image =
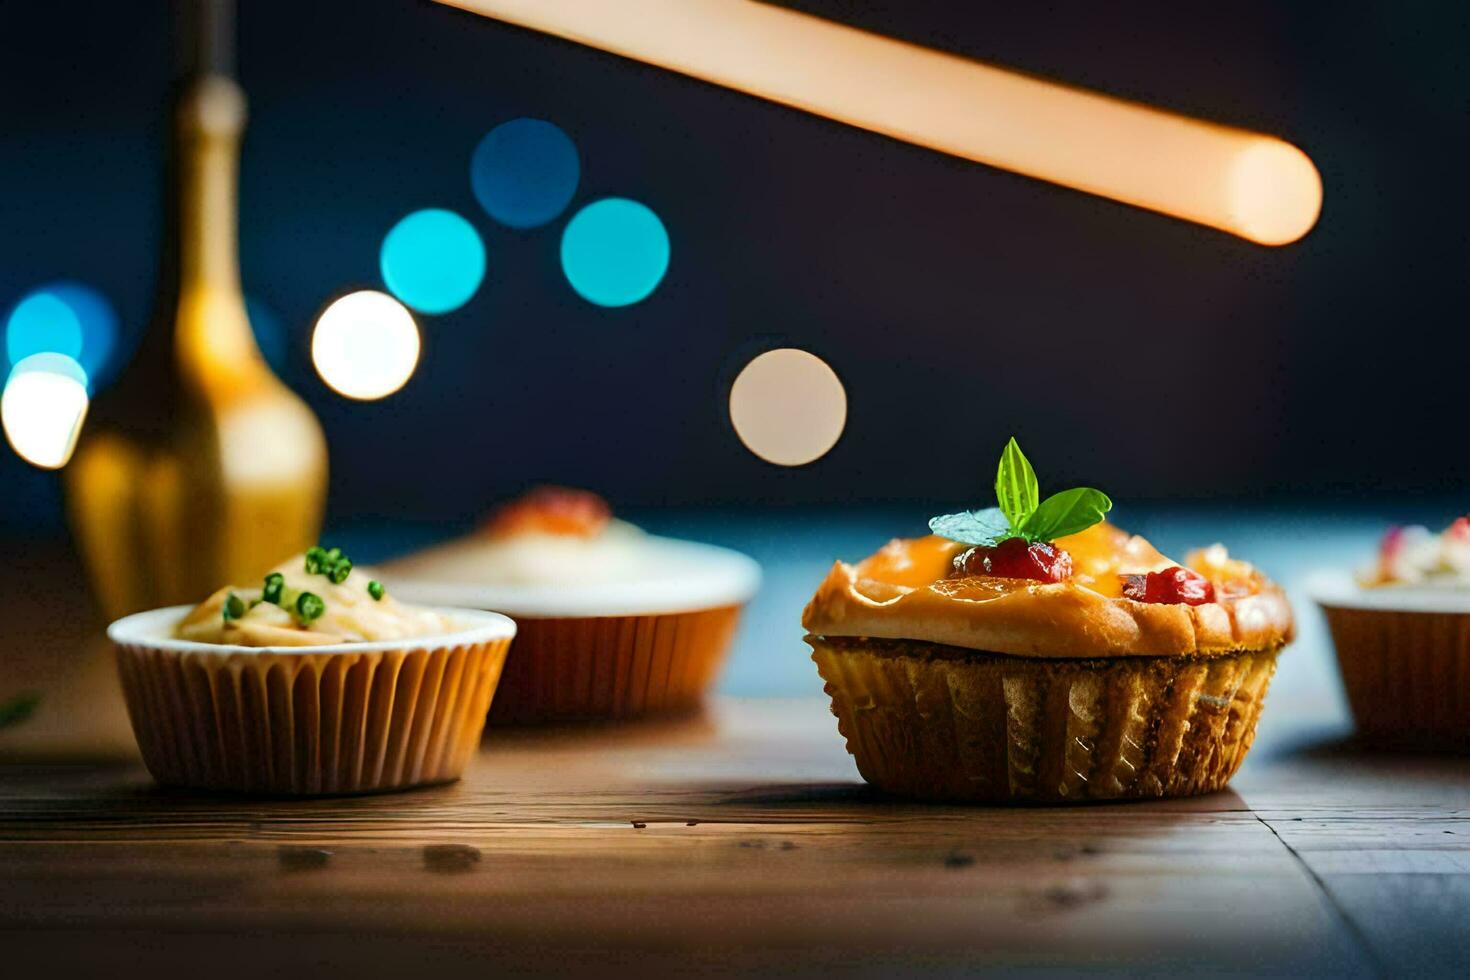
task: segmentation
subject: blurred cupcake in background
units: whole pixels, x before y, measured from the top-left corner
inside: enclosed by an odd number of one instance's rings
[[[624,719],[696,709],[713,683],[732,640],[740,612],[759,586],[759,567],[748,557],[720,547],[650,535],[615,517],[604,500],[590,491],[542,486],[498,508],[476,532],[389,564],[399,595],[418,602],[467,606],[506,613],[518,624],[517,640],[490,712],[491,724]]]
[[[1439,534],[1421,526],[1392,527],[1386,532],[1373,559],[1354,576],[1344,570],[1321,573],[1313,578],[1310,589],[1326,615],[1358,733],[1366,741],[1390,746],[1434,750],[1470,750],[1470,518],[1460,517]]]

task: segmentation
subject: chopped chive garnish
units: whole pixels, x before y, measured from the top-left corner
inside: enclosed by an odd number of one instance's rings
[[[304,592],[297,598],[296,609],[303,622],[309,623],[320,617],[325,612],[325,603],[320,597],[310,592]]]
[[[326,548],[315,546],[305,552],[305,563],[307,574],[320,574],[326,577],[334,584],[342,584],[349,577],[352,567],[352,562],[338,547]]]
[[[223,605],[223,618],[225,622],[241,619],[247,611],[244,601],[234,593],[228,593]]]
[[[284,575],[274,571],[265,577],[261,600],[280,606],[284,584]]]
[[[376,580],[371,580],[367,586],[367,590],[374,601],[381,601],[385,594],[385,589],[382,583]]]

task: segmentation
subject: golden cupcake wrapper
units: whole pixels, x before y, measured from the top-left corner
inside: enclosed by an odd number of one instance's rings
[[[1133,657],[1098,660],[1038,660],[974,652],[916,642],[807,637],[841,731],[865,781],[894,794],[932,800],[1004,802],[1069,802],[1193,795],[1222,788],[1240,766],[1250,746],[1279,650],[1245,651],[1210,657]]]
[[[739,605],[684,613],[574,618],[516,618],[517,638],[488,718],[491,724],[520,724],[563,721],[610,720],[687,711],[697,708],[715,679],[729,646],[741,611]]]
[[[161,784],[272,795],[308,795],[380,792],[456,780],[477,747],[510,641],[500,638],[478,643],[381,651],[283,654],[162,650],[144,645],[117,644],[118,663],[127,707],[146,766]]]
[[[1470,751],[1470,614],[1324,607],[1358,733],[1368,741],[1407,748]]]

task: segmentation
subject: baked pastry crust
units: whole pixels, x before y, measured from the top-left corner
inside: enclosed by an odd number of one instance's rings
[[[1282,590],[1243,562],[1224,560],[1220,552],[1192,557],[1189,565],[1215,582],[1218,601],[1198,605],[1147,603],[1121,596],[1120,576],[1161,570],[1176,565],[1143,540],[1105,523],[1055,543],[1073,554],[1076,571],[1065,583],[1045,583],[998,577],[952,577],[947,574],[954,556],[965,547],[939,538],[897,539],[858,566],[837,562],[804,611],[802,625],[813,635],[917,640],[980,651],[1036,658],[1098,658],[1144,656],[1194,656],[1277,648],[1290,641],[1295,631],[1291,609]]]

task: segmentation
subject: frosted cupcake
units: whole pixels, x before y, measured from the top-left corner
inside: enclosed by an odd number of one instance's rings
[[[1353,577],[1345,572],[1327,572],[1314,577],[1310,588],[1328,620],[1345,686],[1359,734],[1368,741],[1411,748],[1470,750],[1470,518],[1461,517],[1439,534],[1421,526],[1393,527],[1384,535],[1375,558]]]
[[[418,601],[498,610],[514,618],[520,631],[490,714],[492,724],[621,719],[696,709],[715,680],[730,645],[742,608],[759,586],[759,569],[751,559],[723,548],[648,535],[614,516],[602,498],[585,491],[543,486],[502,507],[476,533],[390,564],[401,593]]]
[[[895,540],[856,566],[838,562],[806,608],[802,621],[846,743],[866,781],[895,794],[936,800],[1061,802],[1192,795],[1222,788],[1240,766],[1252,741],[1277,656],[1292,634],[1291,611],[1280,589],[1218,545],[1194,553],[1180,566],[1144,540],[1103,522],[1112,502],[1098,491],[1080,487],[1041,500],[1033,471],[1013,439],[1002,458],[996,483],[1000,507],[933,518],[931,537]]]
[[[337,549],[314,548],[275,567],[256,587],[222,587],[197,607],[172,607],[126,617],[110,626],[129,714],[146,765],[160,784],[289,796],[373,792],[457,780],[477,745],[515,627],[503,616],[475,610],[424,610],[397,602],[382,583],[358,569]]]

